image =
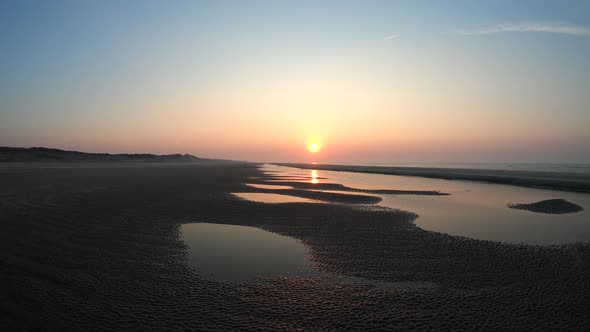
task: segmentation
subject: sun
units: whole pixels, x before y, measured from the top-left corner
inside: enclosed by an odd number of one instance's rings
[[[321,144],[319,140],[315,138],[313,138],[308,140],[307,145],[308,150],[312,153],[316,153],[320,151],[321,147]]]
[[[310,152],[312,152],[313,153],[318,151],[319,149],[318,145],[315,143],[314,143],[310,145],[309,148]]]

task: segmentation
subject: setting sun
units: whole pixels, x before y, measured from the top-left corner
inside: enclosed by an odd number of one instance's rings
[[[307,146],[308,150],[312,153],[318,153],[321,148],[321,144],[318,138],[310,138],[307,142]]]

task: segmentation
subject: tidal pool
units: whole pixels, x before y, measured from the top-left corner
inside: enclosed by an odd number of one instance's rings
[[[286,176],[294,177],[307,176],[307,179],[299,182],[314,183],[313,179],[321,176],[325,178],[324,183],[338,183],[352,188],[365,189],[433,190],[450,193],[446,196],[406,195],[396,195],[378,194],[383,200],[378,205],[391,208],[404,210],[416,213],[419,217],[414,222],[420,227],[427,230],[478,239],[514,243],[522,243],[544,245],[590,241],[590,194],[520,187],[516,186],[459,180],[449,180],[404,176],[331,171],[301,169],[272,165],[265,165],[262,170],[272,170]],[[552,215],[508,208],[507,204],[524,203],[531,203],[543,200],[560,198],[582,206],[585,210],[575,213]]]
[[[317,203],[317,201],[310,199],[286,195],[269,193],[231,193],[240,198],[252,201],[266,203],[294,203],[298,202],[311,203]]]
[[[253,227],[206,223],[190,223],[182,225],[181,230],[183,239],[189,248],[189,262],[204,278],[217,281],[239,282],[258,277],[274,277],[278,276],[291,277],[316,277],[321,274],[313,269],[312,264],[307,257],[307,250],[302,243],[292,238],[269,232]]]
[[[277,189],[293,189],[293,187],[289,186],[278,185],[274,185],[256,184],[246,183],[246,185],[252,187],[262,189],[272,189],[270,190]]]

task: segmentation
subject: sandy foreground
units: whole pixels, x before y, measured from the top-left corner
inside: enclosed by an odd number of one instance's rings
[[[255,164],[212,162],[190,163],[7,163],[0,166],[0,329],[115,329],[119,330],[176,329],[213,330],[355,330],[432,329],[443,330],[504,329],[535,330],[564,329],[585,330],[590,324],[590,244],[545,247],[505,244],[467,239],[422,230],[414,225],[415,213],[379,208],[360,208],[345,204],[312,204],[308,203],[264,204],[237,199],[231,192],[266,192],[243,183],[264,183],[264,177]],[[189,222],[205,222],[254,226],[301,240],[309,247],[312,258],[322,271],[364,278],[367,282],[275,277],[237,284],[208,281],[187,264],[187,248],[179,236],[179,225]],[[370,192],[354,191],[358,198],[320,197],[342,203],[372,202]],[[295,187],[291,193],[304,197],[314,194]],[[407,194],[445,194],[433,192],[412,192]]]

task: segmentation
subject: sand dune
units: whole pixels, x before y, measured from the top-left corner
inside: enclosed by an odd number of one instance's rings
[[[67,151],[58,149],[39,147],[28,148],[8,147],[0,147],[0,162],[41,162],[45,161],[60,162],[95,162],[99,161],[108,162],[139,161],[149,161],[153,162],[176,161],[205,161],[206,159],[199,158],[188,154],[181,154],[159,155],[145,153],[141,154],[119,154],[97,153],[89,153],[74,151]]]

